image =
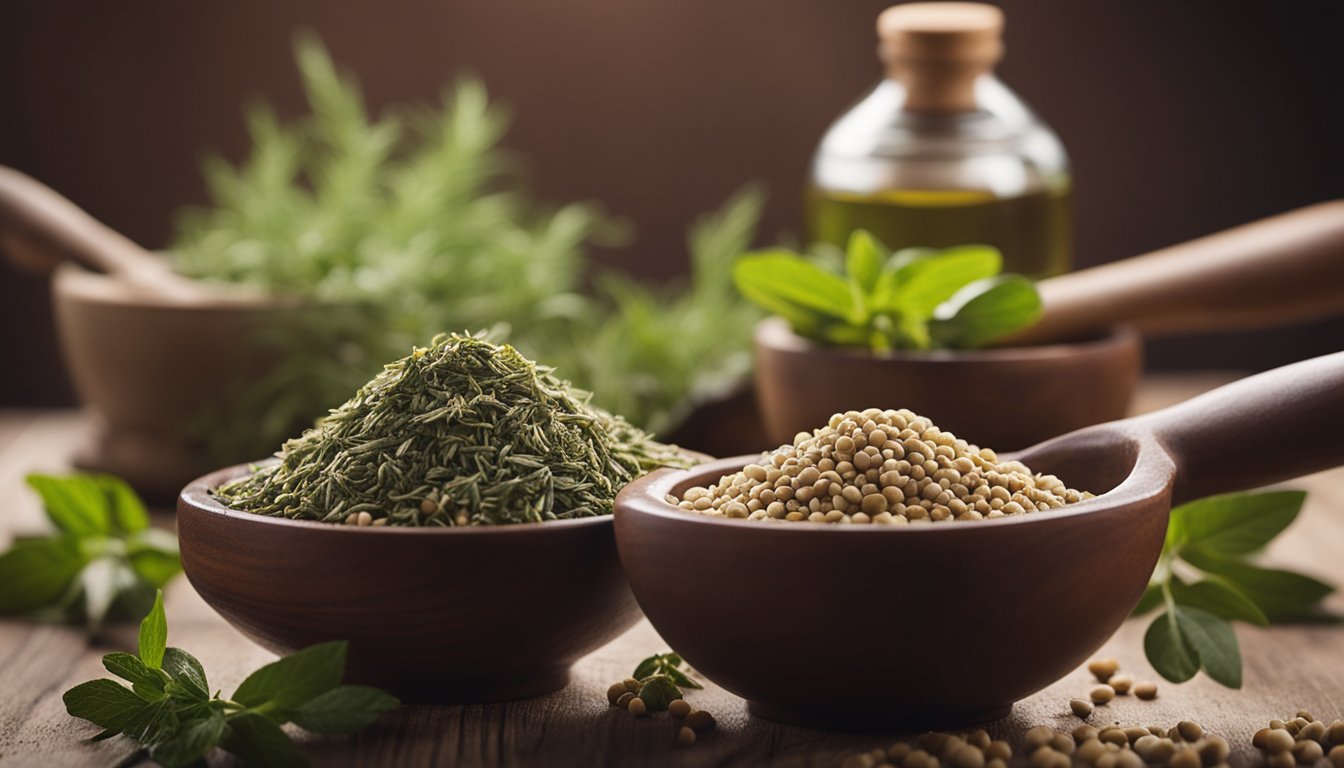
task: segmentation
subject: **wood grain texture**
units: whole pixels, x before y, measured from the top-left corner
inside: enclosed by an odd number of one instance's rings
[[[689,768],[768,765],[789,768],[829,768],[854,751],[888,743],[898,734],[858,735],[782,726],[748,716],[745,702],[713,686],[691,695],[691,702],[716,714],[720,728],[687,750],[673,747],[673,724],[664,718],[637,720],[605,706],[606,685],[628,673],[639,659],[665,646],[646,621],[577,664],[572,684],[556,694],[519,702],[476,706],[404,707],[359,735],[345,738],[300,737],[316,766],[685,766]],[[1258,765],[1248,739],[1269,720],[1306,708],[1322,719],[1344,718],[1344,627],[1283,627],[1260,629],[1237,625],[1245,662],[1245,687],[1240,691],[1228,691],[1202,677],[1181,686],[1160,683],[1159,699],[1146,703],[1127,696],[1099,710],[1092,723],[1165,724],[1191,716],[1234,745],[1233,765]],[[82,740],[95,730],[66,716],[59,696],[69,686],[102,674],[98,658],[112,647],[130,648],[133,634],[122,631],[91,646],[73,629],[36,626],[11,620],[0,625],[0,766],[109,766],[133,753],[122,739],[90,745]],[[16,530],[32,532],[41,522],[35,499],[21,485],[27,471],[59,469],[78,442],[86,424],[70,412],[0,412],[0,541]],[[1269,550],[1268,560],[1343,584],[1344,576],[1344,470],[1333,470],[1288,483],[1311,492],[1303,515]],[[242,637],[207,607],[181,578],[168,589],[169,642],[189,649],[202,659],[214,686],[228,691],[272,655]],[[1071,729],[1078,721],[1067,713],[1067,701],[1087,691],[1090,677],[1080,668],[1042,692],[1018,704],[1009,717],[989,727],[996,737],[1018,738],[1028,726],[1043,724]],[[1168,405],[1231,379],[1224,374],[1146,381],[1140,392],[1140,411]],[[1145,622],[1127,622],[1101,652],[1118,657],[1126,671],[1141,679],[1157,679],[1144,660],[1141,643]],[[937,661],[936,643],[911,650],[909,639],[893,639],[889,651],[925,653]],[[985,627],[986,643],[1014,628]],[[211,765],[234,765],[226,756],[216,753]],[[1344,599],[1335,595],[1330,607],[1344,611]]]

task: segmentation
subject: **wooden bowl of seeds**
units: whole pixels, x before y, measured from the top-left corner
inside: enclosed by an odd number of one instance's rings
[[[408,702],[459,703],[511,700],[548,693],[565,686],[572,663],[623,633],[641,617],[617,559],[610,515],[515,525],[447,527],[411,527],[343,525],[258,515],[225,507],[209,491],[252,470],[248,464],[206,475],[187,486],[179,496],[177,519],[184,572],[203,599],[239,631],[281,655],[324,640],[349,640],[347,681],[380,686]]]
[[[1257,375],[1157,413],[1082,429],[1002,458],[926,426],[905,413],[849,412],[771,454],[735,457],[687,470],[661,470],[627,485],[615,502],[615,529],[620,558],[640,605],[661,636],[699,672],[747,700],[754,715],[814,727],[887,731],[966,725],[1004,717],[1016,701],[1049,685],[1079,665],[1114,633],[1136,605],[1160,556],[1172,503],[1264,485],[1344,463],[1344,352]],[[1263,450],[1272,435],[1292,435],[1292,450]],[[801,446],[803,456],[774,460]]]

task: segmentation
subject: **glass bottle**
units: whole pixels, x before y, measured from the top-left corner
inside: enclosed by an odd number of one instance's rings
[[[806,202],[806,231],[810,241],[844,245],[853,229],[866,228],[891,249],[915,246],[943,247],[973,243],[991,244],[1003,252],[1006,271],[1041,277],[1068,271],[1071,261],[1070,180],[1067,155],[1057,136],[991,71],[1002,54],[1003,15],[997,7],[976,3],[907,3],[887,9],[878,18],[879,52],[888,76],[828,129],[814,157]]]

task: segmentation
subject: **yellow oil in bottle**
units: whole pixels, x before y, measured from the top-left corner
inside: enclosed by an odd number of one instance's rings
[[[1038,278],[1063,273],[1071,267],[1071,211],[1068,185],[1062,184],[1056,188],[1036,191],[1013,197],[1001,197],[983,190],[892,190],[869,194],[858,194],[811,187],[807,194],[806,213],[809,241],[830,243],[843,247],[854,229],[866,229],[892,250],[908,247],[947,247],[966,244],[989,244],[1002,251],[1005,271]]]

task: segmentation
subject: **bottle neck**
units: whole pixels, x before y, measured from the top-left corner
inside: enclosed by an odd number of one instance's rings
[[[935,114],[951,114],[973,112],[978,109],[976,94],[976,81],[981,75],[992,72],[992,68],[982,63],[947,61],[919,61],[907,60],[893,62],[888,69],[887,77],[901,84],[906,94],[903,109],[911,112]]]

